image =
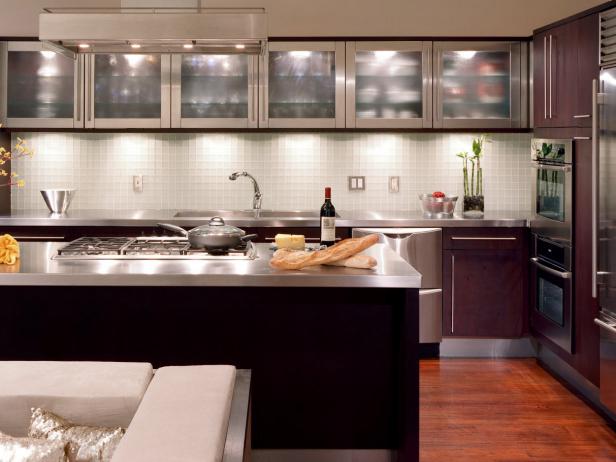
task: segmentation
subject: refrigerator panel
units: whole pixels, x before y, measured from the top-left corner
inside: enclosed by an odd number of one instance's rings
[[[599,302],[603,310],[616,313],[616,191],[614,187],[616,183],[616,69],[606,69],[601,72],[600,82],[599,129],[599,155],[598,165],[599,187],[599,221],[598,246]]]

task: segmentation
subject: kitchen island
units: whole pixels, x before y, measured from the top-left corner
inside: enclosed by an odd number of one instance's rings
[[[149,361],[156,367],[172,364],[209,364],[226,363],[253,370],[252,438],[254,448],[282,449],[395,449],[402,461],[418,461],[418,291],[422,276],[385,245],[376,245],[364,252],[378,259],[376,270],[318,267],[298,271],[279,271],[267,265],[272,252],[267,244],[257,244],[258,259],[233,261],[193,260],[93,260],[67,261],[51,260],[61,243],[24,243],[18,266],[0,266],[2,301],[0,312],[0,360],[82,360]]]

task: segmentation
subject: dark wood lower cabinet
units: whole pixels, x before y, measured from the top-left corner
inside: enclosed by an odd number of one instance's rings
[[[527,311],[528,263],[527,230],[522,228],[514,229],[465,228],[445,230],[443,261],[443,336],[455,337],[514,338],[524,335],[527,328]]]

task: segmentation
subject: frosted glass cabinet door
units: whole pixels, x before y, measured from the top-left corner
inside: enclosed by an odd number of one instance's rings
[[[522,62],[526,63],[526,58],[522,59],[522,45],[518,42],[496,42],[492,43],[478,42],[457,43],[453,42],[434,42],[435,58],[436,99],[435,104],[435,127],[444,128],[517,128],[522,126],[523,118],[526,119],[527,106],[522,97],[521,76],[526,74],[522,70]]]
[[[255,56],[245,55],[179,54],[172,56],[172,128],[193,128],[202,127],[257,128],[257,66],[258,60]]]
[[[2,68],[6,70],[6,75],[2,78],[3,94],[0,99],[3,103],[2,118],[9,127],[65,127],[69,128],[82,126],[80,89],[81,69],[81,58],[75,57],[75,59],[44,49],[40,42],[9,42],[2,45]]]
[[[346,42],[346,126],[352,128],[423,128],[432,126],[431,67],[432,42]]]
[[[260,70],[259,94],[260,98],[259,104],[260,114],[259,127],[342,128],[345,123],[344,59],[345,49],[344,42],[269,42],[268,51],[262,59]]]
[[[97,128],[168,128],[170,124],[170,110],[169,106],[170,96],[170,55],[118,54],[93,54],[88,56],[89,80],[87,87],[89,94],[87,98],[88,104],[86,120],[86,126]]]

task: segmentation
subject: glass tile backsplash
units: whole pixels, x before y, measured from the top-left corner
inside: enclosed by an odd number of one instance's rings
[[[24,189],[13,189],[11,200],[13,210],[45,209],[39,190],[47,188],[73,188],[78,189],[70,209],[132,210],[137,209],[246,209],[252,207],[252,184],[248,181],[228,181],[228,175],[235,171],[246,170],[256,177],[263,193],[263,209],[319,209],[324,186],[332,186],[333,201],[338,210],[420,210],[417,194],[439,190],[451,194],[462,194],[461,160],[454,155],[462,150],[470,151],[472,134],[368,134],[346,133],[318,134],[95,134],[13,133],[13,142],[19,137],[25,138],[36,153],[34,158],[15,160],[13,168],[27,181]],[[482,161],[487,211],[530,211],[530,134],[494,134]],[[366,176],[366,189],[362,191],[347,191],[348,175]],[[400,176],[400,193],[389,193],[388,176]],[[132,175],[143,175],[143,193],[132,192]]]

